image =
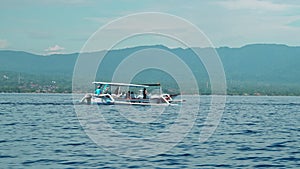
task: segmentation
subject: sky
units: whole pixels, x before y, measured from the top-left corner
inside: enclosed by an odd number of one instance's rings
[[[141,12],[160,12],[177,16],[186,20],[194,25],[204,33],[213,45],[215,47],[240,47],[249,44],[258,43],[285,44],[291,46],[300,46],[300,1],[292,0],[213,0],[209,1],[203,0],[191,0],[187,1],[181,0],[120,0],[116,1],[112,0],[1,0],[0,13],[0,50],[14,50],[23,51],[40,54],[65,53],[80,52],[86,42],[98,29],[119,18]],[[164,38],[145,38],[143,39],[130,40],[119,46],[120,48],[140,45],[165,44]],[[109,41],[114,32],[112,30],[105,38]],[[176,43],[168,43],[167,47],[176,47]]]

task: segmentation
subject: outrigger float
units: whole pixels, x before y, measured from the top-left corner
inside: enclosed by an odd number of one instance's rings
[[[162,92],[162,88],[159,83],[153,84],[133,84],[123,83],[101,82],[93,82],[100,92],[93,94],[90,93],[85,95],[81,100],[81,103],[89,104],[108,105],[131,105],[160,106],[177,105],[184,101],[182,100],[173,100],[178,94],[173,95],[167,94]],[[150,87],[155,87],[148,95],[147,90]],[[121,88],[128,89],[122,91]],[[137,95],[137,91],[139,94]]]

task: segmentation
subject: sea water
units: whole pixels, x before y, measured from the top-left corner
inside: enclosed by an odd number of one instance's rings
[[[227,96],[224,111],[216,129],[206,142],[199,142],[200,135],[209,111],[211,100],[209,96],[200,96],[201,104],[197,100],[198,96],[183,96],[187,100],[184,104],[189,104],[182,112],[188,114],[197,112],[192,127],[179,142],[175,143],[170,149],[158,151],[148,156],[135,157],[125,156],[119,154],[106,147],[102,147],[100,142],[95,142],[86,131],[73,105],[72,95],[66,94],[0,94],[0,168],[100,168],[104,167],[121,168],[256,168],[260,167],[281,168],[300,168],[300,97],[234,96]],[[164,133],[174,125],[179,113],[180,106],[174,106],[166,107],[163,112],[156,114],[148,121],[139,121],[132,116],[131,120],[126,114],[130,109],[138,117],[138,113],[151,109],[147,107],[132,107],[111,105],[107,106],[87,105],[79,105],[83,108],[97,108],[98,112],[111,127],[115,131],[121,133],[129,138],[154,138],[160,133]],[[137,152],[142,152],[143,146],[130,145],[124,151],[133,150]],[[113,146],[117,151],[118,145]],[[98,135],[102,134],[100,129]],[[112,138],[117,140],[119,137]],[[172,138],[168,139],[172,142]]]

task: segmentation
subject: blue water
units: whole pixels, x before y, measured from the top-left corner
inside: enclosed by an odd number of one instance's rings
[[[218,127],[212,136],[204,143],[199,142],[199,135],[207,115],[210,98],[206,96],[201,97],[201,106],[192,129],[187,134],[184,139],[169,150],[152,156],[135,158],[121,156],[100,146],[90,139],[81,125],[74,109],[71,95],[53,94],[0,94],[0,168],[100,168],[104,167],[121,168],[248,168],[268,167],[273,168],[300,168],[300,97],[256,97],[228,96],[224,113]],[[173,125],[178,113],[178,107],[169,107],[153,121],[146,123],[134,123],[119,114],[126,112],[126,106],[121,107],[115,106],[101,106],[99,114],[103,114],[113,129],[132,137],[138,138],[152,136],[161,132]],[[190,108],[184,110],[187,114],[195,110],[196,96],[185,96]],[[138,111],[149,109],[145,107],[134,107]],[[133,145],[129,148],[139,149]]]

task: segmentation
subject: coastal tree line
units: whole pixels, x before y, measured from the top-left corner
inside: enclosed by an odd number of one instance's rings
[[[3,93],[72,93],[72,76],[66,76],[36,75],[23,73],[2,71],[0,74],[0,92]],[[261,82],[259,83],[255,81],[231,81],[227,83],[227,95],[264,95],[275,96],[279,95],[294,96],[300,96],[300,86],[296,84],[265,83]],[[173,93],[173,94],[181,92],[182,94],[194,94],[196,89],[185,88],[180,92],[178,86],[176,82],[169,80],[161,82],[164,92]],[[203,95],[207,95],[211,94],[210,86],[208,81],[198,81],[199,89],[199,93]],[[103,81],[110,81],[107,79],[100,79]],[[157,79],[152,82],[160,82]],[[82,92],[92,92],[90,91],[84,91],[84,88]]]

